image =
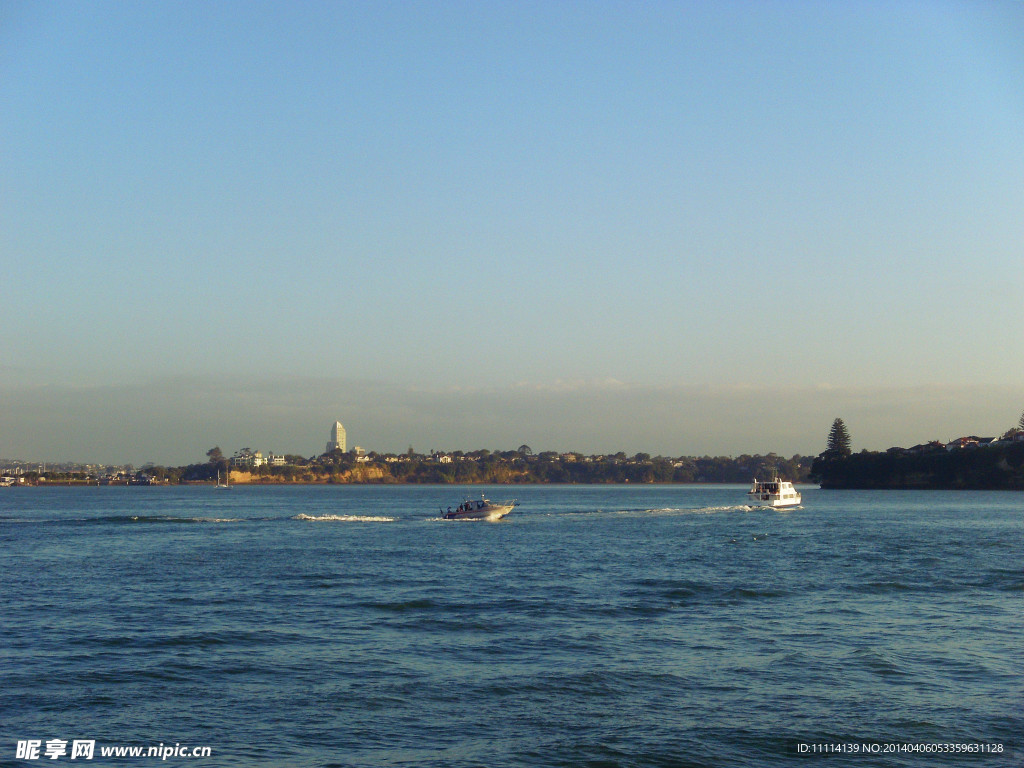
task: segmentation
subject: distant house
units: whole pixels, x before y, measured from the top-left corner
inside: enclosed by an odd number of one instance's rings
[[[967,448],[978,447],[982,438],[975,436],[969,436],[965,437],[961,437],[947,443],[945,447],[948,451],[952,451]]]
[[[230,465],[238,467],[261,467],[265,462],[264,458],[261,452],[251,450],[247,448],[238,451],[230,458]]]
[[[946,447],[944,444],[938,441],[932,441],[924,444],[919,444],[903,450],[903,454],[914,455],[945,449]]]

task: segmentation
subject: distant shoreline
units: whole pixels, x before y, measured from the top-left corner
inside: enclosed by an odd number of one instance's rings
[[[256,454],[227,459],[218,453],[205,462],[173,468],[148,464],[141,468],[125,467],[96,470],[84,467],[53,467],[46,471],[20,471],[17,478],[27,483],[54,484],[109,484],[130,485],[216,483],[228,476],[232,484],[290,485],[294,484],[499,485],[567,484],[590,485],[749,483],[754,479],[777,475],[791,482],[807,481],[813,458],[799,455],[787,459],[775,454],[751,456],[653,457],[646,453],[590,456],[574,453],[512,451],[498,452],[480,451],[469,453],[394,456],[335,451],[309,460],[298,457],[287,457],[289,464],[254,464],[261,458]]]
[[[232,481],[232,487],[336,486],[385,487],[412,487],[417,486],[436,487],[489,486],[524,487],[529,486],[623,486],[636,487],[659,486],[745,486],[750,484],[737,481],[693,481],[607,482],[559,482],[537,481],[504,482],[488,481],[444,482],[418,482],[396,481],[379,482],[369,481],[335,481],[323,480],[281,481],[277,480],[255,481]],[[69,487],[84,488],[157,488],[202,487],[217,488],[209,481],[162,482],[147,484],[116,483],[100,484],[95,481],[59,481],[15,484],[13,488],[65,488]],[[795,482],[794,486],[817,487],[817,482]]]

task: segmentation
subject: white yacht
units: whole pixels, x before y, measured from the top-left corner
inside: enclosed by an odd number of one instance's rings
[[[752,505],[778,508],[796,506],[801,504],[801,494],[797,492],[791,482],[783,481],[776,476],[770,481],[759,481],[755,478],[748,494],[748,499]]]
[[[517,500],[498,502],[493,502],[483,496],[478,500],[472,500],[468,499],[455,509],[448,507],[447,511],[442,510],[442,518],[449,520],[467,519],[478,520],[498,520],[510,513],[514,507],[518,505]]]

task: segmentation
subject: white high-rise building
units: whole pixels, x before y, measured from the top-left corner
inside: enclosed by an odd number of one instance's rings
[[[346,432],[340,421],[336,421],[331,429],[330,436],[330,440],[326,446],[326,452],[328,453],[335,450],[346,451]]]

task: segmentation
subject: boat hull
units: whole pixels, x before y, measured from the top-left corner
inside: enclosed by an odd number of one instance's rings
[[[454,511],[446,513],[442,516],[447,520],[498,520],[509,514],[515,506],[514,504],[504,505],[489,504],[479,508],[460,511]]]
[[[776,508],[795,507],[801,505],[801,497],[799,494],[792,498],[780,499],[782,498],[773,498],[768,494],[748,494],[749,505]]]

